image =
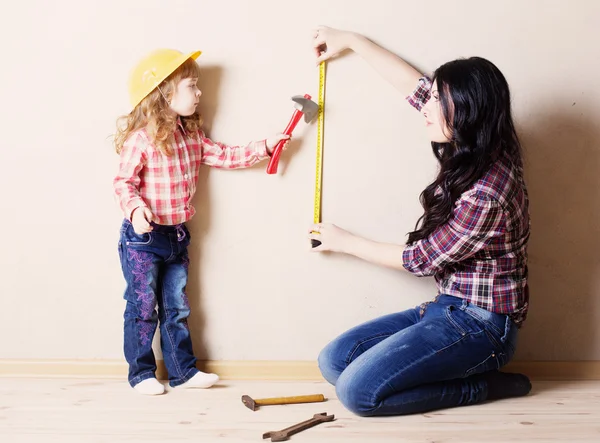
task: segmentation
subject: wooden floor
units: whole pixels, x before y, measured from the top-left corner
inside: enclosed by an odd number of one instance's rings
[[[534,382],[534,389],[529,397],[404,417],[360,418],[346,411],[337,400],[333,389],[325,383],[224,381],[209,390],[170,390],[164,395],[156,397],[140,396],[121,380],[51,379],[18,379],[0,378],[0,443],[49,443],[192,442],[261,442],[263,432],[281,429],[309,418],[316,413],[335,414],[335,421],[323,424],[292,436],[290,442],[362,442],[486,443],[491,442],[600,442],[600,381],[562,382]],[[323,403],[263,407],[255,413],[245,407],[240,399],[244,393],[256,398],[312,394],[322,392],[329,400]]]

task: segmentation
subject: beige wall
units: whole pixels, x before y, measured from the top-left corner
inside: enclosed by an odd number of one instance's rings
[[[533,227],[531,247],[531,309],[517,356],[521,360],[600,359],[600,259],[600,56],[597,21],[600,3],[591,0],[553,1],[448,1],[412,2],[391,0],[215,1],[163,1],[45,2],[39,0],[15,2],[2,15],[0,33],[3,61],[0,71],[2,142],[0,153],[2,200],[0,358],[121,359],[123,284],[116,247],[121,216],[113,200],[111,184],[118,160],[110,144],[115,118],[127,108],[125,81],[128,69],[145,51],[162,46],[204,51],[199,60],[204,72],[202,108],[213,139],[239,144],[283,130],[292,112],[291,95],[317,92],[318,76],[310,46],[312,27],[321,23],[362,31],[427,71],[458,56],[480,55],[489,58],[503,70],[513,89],[515,113],[527,153]],[[195,348],[199,357],[217,360],[312,360],[330,338],[359,322],[411,306],[435,296],[433,283],[345,257],[310,254],[305,234],[312,217],[316,125],[300,124],[277,177],[265,174],[266,163],[247,171],[204,170],[195,202],[199,213],[189,225],[193,236],[190,293]],[[402,242],[421,212],[417,195],[435,173],[435,164],[418,115],[358,57],[352,55],[333,62],[328,67],[323,218],[379,241]]]

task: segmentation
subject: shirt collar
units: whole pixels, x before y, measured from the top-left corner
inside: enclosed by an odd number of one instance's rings
[[[179,117],[178,115],[177,120],[177,126],[179,127],[183,134],[187,135],[187,133],[183,125],[183,123],[180,115]]]

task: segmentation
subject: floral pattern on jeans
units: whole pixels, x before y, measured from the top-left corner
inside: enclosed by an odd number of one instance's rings
[[[140,339],[143,345],[148,344],[151,335],[154,329],[153,323],[149,322],[155,309],[156,303],[155,297],[152,289],[148,281],[148,273],[152,268],[153,264],[152,259],[152,254],[145,252],[128,249],[128,259],[132,265],[131,269],[137,289],[134,291],[137,295],[137,300],[141,302],[140,309],[141,324],[139,326]]]

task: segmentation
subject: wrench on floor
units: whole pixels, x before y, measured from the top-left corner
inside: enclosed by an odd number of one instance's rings
[[[327,415],[327,413],[319,413],[321,414],[316,414],[310,419],[284,429],[277,431],[271,431],[263,434],[263,439],[267,438],[271,438],[271,442],[279,442],[287,440],[290,436],[297,433],[317,425],[321,423],[333,421],[335,415]]]

